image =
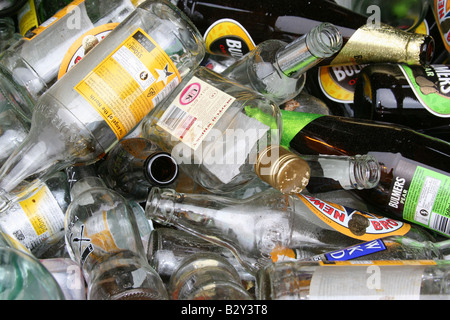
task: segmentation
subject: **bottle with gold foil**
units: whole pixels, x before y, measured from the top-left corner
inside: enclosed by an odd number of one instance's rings
[[[217,193],[232,192],[243,187],[258,177],[284,193],[300,192],[306,185],[309,177],[309,168],[304,160],[279,146],[280,122],[280,109],[272,101],[257,93],[228,79],[205,67],[200,67],[187,77],[166,101],[156,108],[142,121],[142,136],[154,142],[173,156],[183,171],[202,187],[211,192]],[[287,173],[290,179],[284,178]]]
[[[85,57],[39,99],[34,109],[30,132],[25,140],[3,166],[0,173],[0,194],[4,208],[9,203],[23,197],[53,172],[77,164],[89,164],[98,160],[139,123],[144,116],[176,87],[184,76],[202,60],[204,55],[204,44],[198,31],[187,17],[165,0],[148,0],[135,10]]]
[[[241,264],[253,276],[257,270],[271,261],[280,261],[290,257],[291,250],[299,249],[305,257],[312,256],[360,243],[366,240],[372,240],[391,235],[408,235],[413,228],[409,224],[323,201],[314,197],[300,194],[294,195],[285,195],[274,189],[270,189],[243,200],[216,195],[178,193],[171,189],[152,188],[147,201],[145,210],[147,218],[164,225],[172,226],[231,250]]]
[[[216,54],[231,55],[240,58],[265,40],[278,39],[289,42],[302,35],[307,34],[309,30],[322,22],[328,22],[338,26],[344,38],[344,46],[338,54],[324,60],[321,65],[330,65],[359,64],[381,62],[399,62],[415,64],[426,63],[430,61],[433,51],[433,39],[429,36],[410,33],[380,22],[373,16],[367,17],[345,8],[332,1],[324,0],[317,0],[313,1],[303,0],[294,1],[288,0],[280,0],[275,3],[271,0],[247,1],[231,0],[210,0],[206,1],[188,0],[178,0],[174,2],[185,12],[204,35],[208,51]]]

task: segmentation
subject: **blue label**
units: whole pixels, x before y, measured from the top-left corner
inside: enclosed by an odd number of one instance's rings
[[[359,257],[369,255],[381,251],[386,250],[386,247],[382,240],[378,239],[371,241],[360,244],[341,250],[334,251],[326,254],[325,255],[328,261],[344,261],[354,259]]]

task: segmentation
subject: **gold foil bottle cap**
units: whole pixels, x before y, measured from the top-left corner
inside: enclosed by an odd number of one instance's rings
[[[261,180],[267,183],[274,188],[285,194],[293,194],[300,193],[307,185],[310,178],[310,168],[307,162],[297,155],[278,145],[270,145],[258,154],[255,165],[255,172]]]

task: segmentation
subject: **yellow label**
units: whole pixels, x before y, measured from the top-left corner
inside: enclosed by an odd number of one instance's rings
[[[85,98],[106,121],[119,140],[135,127],[153,108],[179,84],[181,77],[174,63],[152,38],[139,28],[79,83],[74,89]]]
[[[236,58],[239,58],[255,48],[256,46],[252,39],[243,26],[236,21],[229,19],[222,19],[217,21],[209,27],[204,36],[205,44],[207,49],[210,53],[228,56],[232,56]]]
[[[354,93],[357,77],[361,70],[365,65],[345,65],[339,66],[323,67],[319,68],[319,84],[324,94],[330,99],[337,102],[346,103],[353,103],[354,97]]]
[[[89,219],[89,224],[87,222],[84,236],[95,246],[107,252],[111,252],[118,251],[119,249],[109,228],[107,220],[107,213],[105,210],[101,216],[94,216]]]
[[[75,0],[72,2],[67,6],[60,10],[53,16],[46,21],[39,25],[36,29],[32,30],[32,35],[26,39],[30,40],[41,33],[56,22],[69,13],[73,11],[74,8],[78,6],[86,0]],[[33,0],[29,1],[33,3]]]
[[[289,260],[296,260],[297,256],[294,250],[286,247],[278,246],[272,250],[270,254],[272,262],[286,261]]]
[[[349,208],[336,204],[325,201],[306,195],[298,194],[298,198],[320,219],[335,230],[353,238],[366,241],[374,240],[383,237],[394,235],[404,236],[410,229],[411,225],[403,222],[369,213],[364,212]]]
[[[47,186],[43,187],[30,197],[20,202],[20,206],[27,216],[37,235],[40,236],[48,231],[50,236],[63,227],[64,214],[60,208],[56,200]]]
[[[34,28],[38,27],[39,24],[36,12],[34,0],[29,0],[28,2],[22,10],[27,10],[25,11],[21,11],[18,16],[19,24],[19,30],[20,34],[24,36],[28,31]]]
[[[336,261],[328,262],[318,261],[321,266],[365,266],[377,265],[378,266],[394,266],[417,265],[437,265],[437,262],[433,260],[376,260],[372,261]]]
[[[90,30],[78,38],[72,45],[64,57],[59,70],[58,79],[62,77],[65,74],[83,58],[91,48],[87,48],[83,45],[83,41],[88,37],[92,36],[96,38],[99,43],[102,40],[119,24],[117,23],[111,23],[99,26]]]

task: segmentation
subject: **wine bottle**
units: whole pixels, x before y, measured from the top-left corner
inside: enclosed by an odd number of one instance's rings
[[[326,65],[360,64],[374,62],[403,62],[416,64],[429,62],[433,52],[433,39],[429,36],[410,33],[398,29],[385,24],[379,23],[374,19],[363,16],[341,6],[332,1],[320,0],[311,1],[303,0],[296,1],[282,0],[275,2],[271,0],[250,1],[226,0],[210,0],[206,1],[186,0],[179,0],[174,2],[185,12],[204,35],[207,49],[211,53],[241,57],[253,49],[258,44],[269,39],[279,39],[287,42],[291,42],[300,35],[304,35],[316,25],[322,22],[328,22],[338,26],[344,38],[344,46],[340,52],[327,59],[323,60],[321,64]]]
[[[396,218],[419,224],[448,236],[450,235],[448,209],[450,202],[450,169],[449,165],[450,151],[450,143],[421,134],[405,127],[389,123],[343,117],[301,113],[282,110],[284,130],[282,144],[291,148],[300,154],[329,154],[342,155],[369,154],[375,157],[381,166],[380,182],[377,187],[368,190],[352,190],[386,214]]]
[[[359,74],[355,87],[353,110],[355,118],[374,120],[399,124],[415,129],[427,129],[450,124],[450,66],[446,65],[416,66],[411,66],[396,64],[373,64],[365,67]]]

